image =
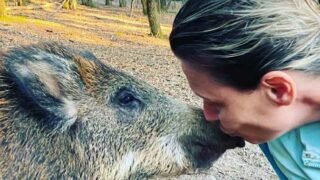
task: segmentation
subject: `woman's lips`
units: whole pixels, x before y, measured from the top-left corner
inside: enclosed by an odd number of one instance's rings
[[[231,136],[238,136],[238,134],[234,131],[229,130],[224,127],[223,126],[220,122],[220,127],[221,131]]]

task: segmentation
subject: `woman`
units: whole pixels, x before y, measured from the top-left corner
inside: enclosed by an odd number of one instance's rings
[[[181,61],[182,68],[193,91],[203,99],[203,107],[205,116],[208,121],[220,120],[220,127],[224,132],[234,136],[240,136],[252,143],[258,143],[281,179],[316,179],[320,177],[320,55],[320,6],[317,1],[309,0],[189,0],[182,8],[176,16],[170,38],[171,49]]]

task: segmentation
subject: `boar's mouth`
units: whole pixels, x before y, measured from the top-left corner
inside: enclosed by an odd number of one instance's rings
[[[224,141],[214,143],[212,139],[205,138],[201,137],[197,137],[185,136],[179,139],[187,155],[187,157],[191,162],[193,166],[193,168],[198,169],[206,169],[211,167],[214,161],[218,159],[227,149],[230,149],[238,147],[244,147],[245,143],[243,139],[239,137],[230,137]]]

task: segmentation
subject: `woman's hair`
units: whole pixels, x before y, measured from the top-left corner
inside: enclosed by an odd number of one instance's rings
[[[276,70],[298,70],[313,74],[320,74],[320,5],[314,0],[189,0],[182,8],[176,16],[170,36],[170,41],[171,47],[175,55],[184,62],[204,70],[212,75],[213,78],[223,84],[228,85],[240,90],[250,90],[255,89],[258,85],[262,76],[268,72]]]

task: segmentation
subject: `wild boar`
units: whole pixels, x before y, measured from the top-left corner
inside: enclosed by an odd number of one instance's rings
[[[207,167],[228,149],[244,146],[244,142],[241,138],[231,137],[219,131],[219,124],[210,124],[205,121],[201,109],[192,107],[168,97],[144,82],[112,68],[103,63],[90,53],[77,52],[69,48],[61,46],[56,43],[42,43],[39,44],[15,48],[0,54],[0,178],[5,179],[146,179],[153,177],[162,177],[179,175],[191,170]]]

